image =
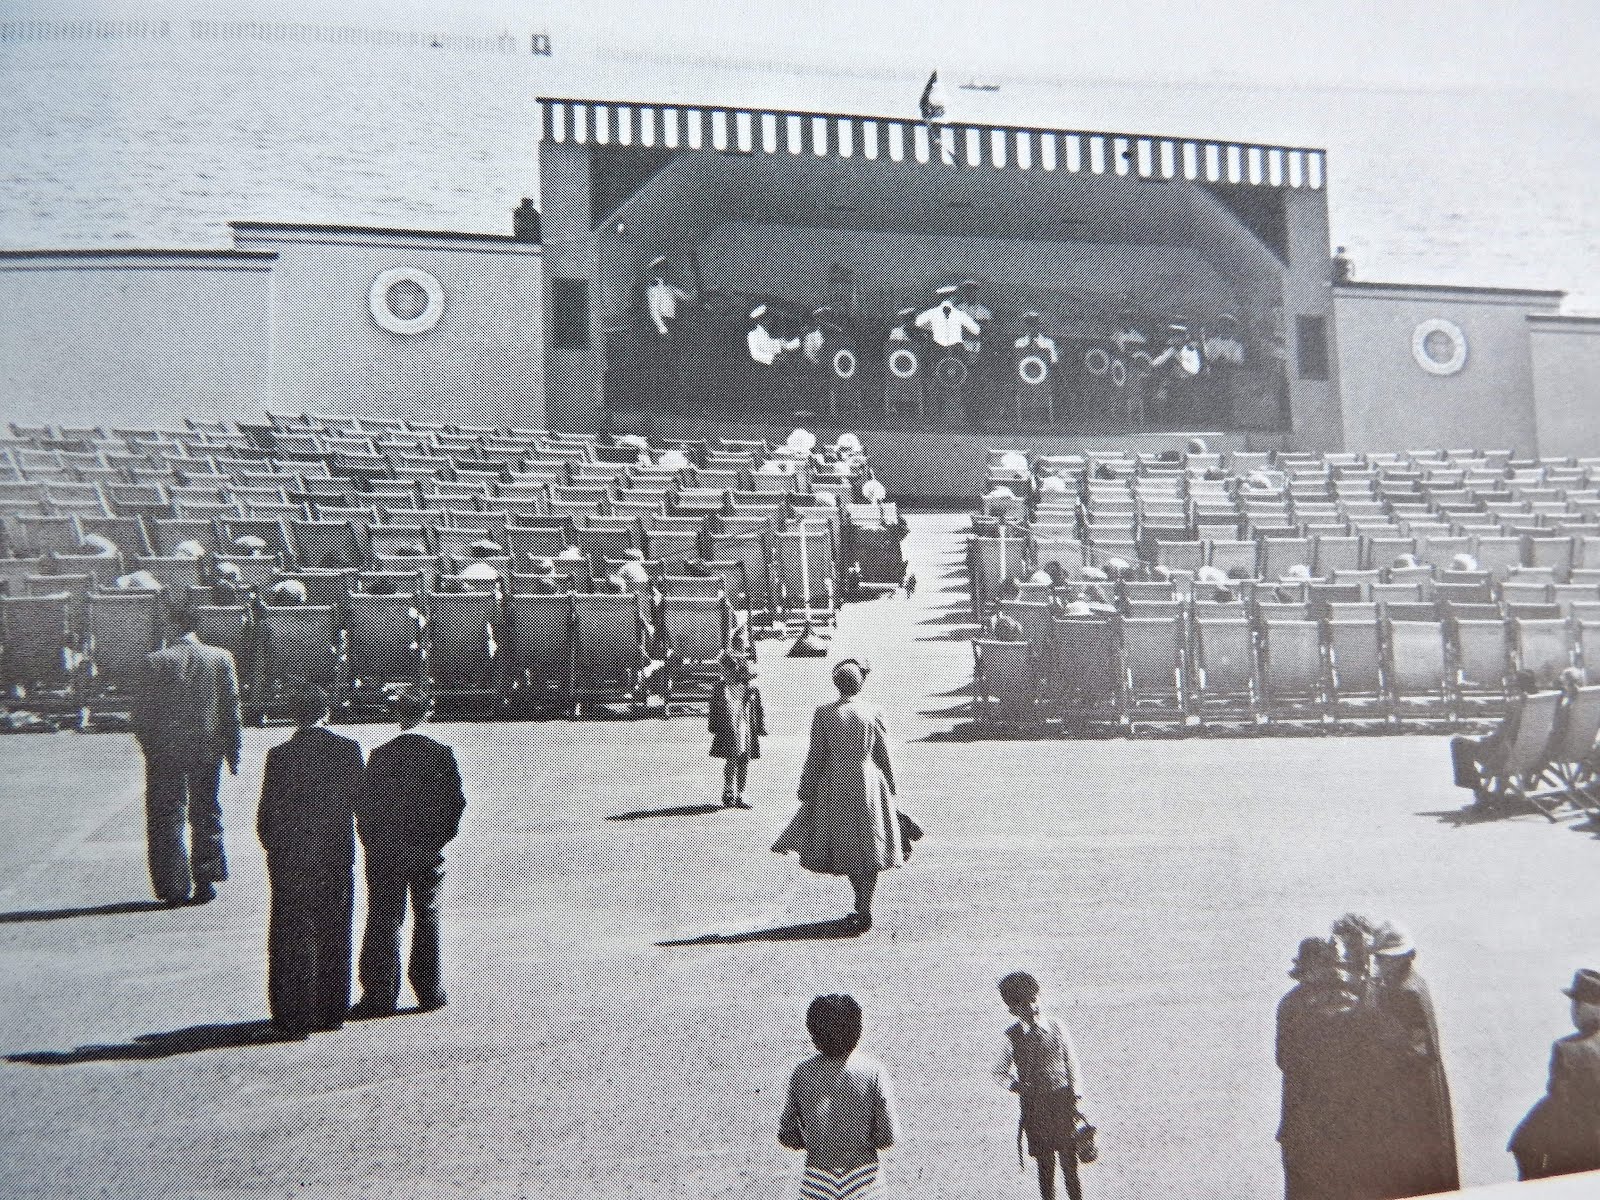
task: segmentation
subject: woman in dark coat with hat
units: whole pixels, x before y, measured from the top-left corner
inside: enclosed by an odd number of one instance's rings
[[[1371,1080],[1376,1057],[1372,1012],[1346,984],[1333,942],[1323,938],[1303,939],[1290,975],[1298,983],[1281,999],[1277,1012],[1276,1061],[1282,1075],[1281,1120],[1277,1135],[1282,1154],[1286,1200],[1362,1200],[1382,1194],[1384,1163],[1374,1155],[1374,1119]]]
[[[871,906],[880,870],[903,865],[906,854],[895,797],[895,785],[884,714],[878,707],[858,698],[869,668],[861,659],[843,659],[831,672],[840,699],[816,709],[810,731],[809,750],[798,791],[800,808],[772,849],[777,852],[797,851],[802,867],[811,872],[849,877],[854,891],[856,909],[846,922],[855,932],[872,928]]]
[[[1563,991],[1571,1000],[1571,1017],[1577,1032],[1553,1043],[1547,1093],[1519,1125],[1508,1147],[1517,1162],[1520,1180],[1600,1170],[1600,971],[1583,969],[1576,972],[1571,986]]]
[[[1442,1059],[1436,1020],[1427,984],[1414,968],[1416,948],[1406,934],[1390,925],[1378,929],[1372,950],[1378,966],[1376,1004],[1384,1063],[1378,1078],[1385,1115],[1381,1135],[1387,1150],[1382,1197],[1410,1197],[1457,1190],[1460,1186],[1450,1091]]]

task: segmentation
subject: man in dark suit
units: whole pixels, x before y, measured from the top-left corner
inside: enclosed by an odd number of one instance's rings
[[[1577,1032],[1553,1043],[1547,1093],[1520,1123],[1508,1147],[1515,1157],[1522,1180],[1600,1170],[1600,970],[1578,969],[1571,986],[1563,991],[1571,999],[1571,1017]]]
[[[428,698],[406,689],[395,696],[390,707],[401,727],[401,735],[372,751],[364,772],[357,804],[358,831],[364,852],[368,897],[368,918],[358,962],[362,996],[350,1015],[356,1018],[387,1016],[395,1013],[400,986],[400,937],[409,893],[414,922],[408,976],[422,1012],[434,1010],[446,1004],[441,982],[438,899],[443,877],[443,847],[455,837],[465,802],[458,767],[451,749],[415,730],[425,722],[431,706]]]
[[[359,744],[326,728],[331,708],[328,694],[313,685],[296,699],[297,733],[267,754],[257,826],[266,853],[270,892],[268,983],[269,1009],[275,1026],[289,1035],[341,1027],[350,1005],[355,804],[362,776],[363,756]]]
[[[178,609],[170,619],[182,636],[172,645],[147,657],[133,715],[135,731],[146,760],[146,805],[149,866],[155,895],[166,903],[207,903],[215,898],[214,883],[228,879],[218,795],[221,763],[226,760],[233,775],[238,773],[241,737],[241,711],[235,663],[229,651],[202,643],[194,632],[192,609]],[[192,849],[186,844],[185,824],[192,836]]]

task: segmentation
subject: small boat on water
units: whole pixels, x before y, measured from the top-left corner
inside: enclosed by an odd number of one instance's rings
[[[979,82],[970,80],[958,85],[961,90],[988,92],[998,92],[1000,89],[1000,85],[996,83]]]

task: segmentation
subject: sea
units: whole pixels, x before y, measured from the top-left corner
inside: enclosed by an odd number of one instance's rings
[[[618,52],[593,47],[534,54],[521,37],[374,44],[265,36],[208,36],[204,26],[179,21],[161,34],[27,38],[0,28],[0,249],[224,247],[233,219],[509,233],[511,211],[522,196],[537,197],[540,94],[914,116],[927,67],[866,70]],[[1246,84],[946,76],[949,119],[1317,146],[1327,149],[1332,240],[1348,249],[1360,280],[1563,289],[1568,311],[1600,312],[1600,92],[1257,87]]]

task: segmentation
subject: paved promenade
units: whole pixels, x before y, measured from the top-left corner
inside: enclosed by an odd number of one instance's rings
[[[845,913],[849,890],[767,850],[791,812],[810,709],[830,696],[827,660],[787,660],[767,641],[759,667],[773,733],[753,771],[752,813],[723,811],[703,719],[439,725],[461,758],[470,805],[448,855],[444,949],[450,1006],[284,1043],[263,1027],[266,882],[253,817],[264,753],[286,730],[248,732],[241,776],[223,786],[232,879],[210,907],[151,910],[144,863],[140,758],[129,735],[41,735],[0,738],[0,1197],[427,1197],[772,1198],[793,1196],[800,1157],[775,1145],[776,1116],[789,1068],[810,1053],[801,1015],[815,993],[848,989],[866,1008],[865,1046],[890,1068],[907,1136],[886,1161],[897,1195],[929,1200],[1037,1195],[1015,1160],[1015,1104],[988,1076],[1006,1021],[993,981],[1016,967],[1041,975],[1078,1041],[1104,1155],[1083,1173],[1090,1198],[1281,1196],[1271,1022],[1296,943],[1349,909],[1396,921],[1412,932],[1437,1003],[1466,1184],[1512,1179],[1506,1136],[1543,1087],[1549,1042],[1569,1029],[1562,987],[1578,965],[1600,965],[1600,845],[1593,829],[1534,817],[1463,823],[1440,737],[1094,741],[966,740],[970,669],[957,517],[912,518],[917,593],[849,607],[834,645],[874,658],[869,692],[888,709],[905,805],[930,831],[907,868],[883,876],[874,931],[854,939],[810,927]],[[370,748],[392,729],[349,729]]]

